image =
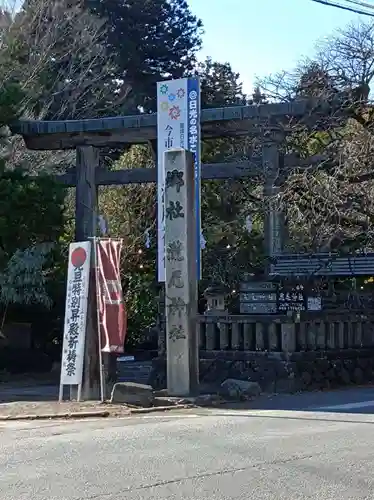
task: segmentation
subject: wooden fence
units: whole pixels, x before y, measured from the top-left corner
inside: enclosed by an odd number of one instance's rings
[[[246,315],[209,316],[199,315],[198,320],[198,331],[201,351],[273,351],[277,352],[286,351],[290,352],[312,350],[351,349],[351,348],[374,347],[374,316],[355,314],[347,316],[329,314],[327,316],[303,313],[300,322],[295,322],[290,318],[283,316],[263,316],[259,317]]]

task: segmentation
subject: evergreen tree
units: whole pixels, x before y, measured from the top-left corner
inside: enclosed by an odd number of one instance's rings
[[[233,71],[229,62],[223,63],[217,62],[208,57],[205,61],[199,64],[195,73],[200,78],[202,101],[202,107],[219,107],[227,105],[244,105],[246,102],[246,95],[243,93],[242,84],[239,79],[240,75]]]
[[[263,92],[262,94],[260,87],[257,85],[254,89],[252,95],[251,104],[255,104],[259,105],[260,104],[266,104],[267,102],[266,96]]]
[[[196,52],[201,46],[202,23],[191,13],[186,0],[85,0],[85,6],[93,13],[106,21],[107,39],[107,47],[108,53],[113,54],[116,67],[115,76],[120,84],[131,87],[131,93],[134,111],[140,106],[147,110],[155,110],[156,104],[156,82],[165,78],[179,78],[185,76],[194,66]]]

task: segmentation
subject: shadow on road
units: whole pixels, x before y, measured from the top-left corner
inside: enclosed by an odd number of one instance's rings
[[[295,411],[333,413],[374,414],[374,389],[371,385],[370,387],[353,387],[337,390],[309,392],[294,394],[281,394],[263,395],[251,401],[243,402],[229,402],[219,405],[220,408],[227,410],[262,410],[285,411]]]
[[[31,402],[54,401],[58,399],[59,388],[58,385],[44,385],[24,386],[7,384],[3,386],[0,385],[0,404],[15,402]]]
[[[231,412],[226,412],[221,416],[241,418],[262,419],[287,420],[291,420],[298,421],[303,420],[313,422],[317,421],[316,420],[324,422],[337,422],[357,424],[369,424],[374,425],[374,421],[353,419],[351,420],[344,418],[328,418],[318,417],[314,416],[313,418],[301,415],[293,416],[287,416],[287,414],[281,415],[276,415],[266,414],[264,411],[259,414],[244,413],[237,411],[236,413],[234,410]],[[265,410],[270,412],[272,410]]]

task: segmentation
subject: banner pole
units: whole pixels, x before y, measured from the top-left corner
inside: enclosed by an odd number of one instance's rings
[[[82,388],[82,384],[80,384],[78,385],[77,396],[77,401],[80,402],[81,400]]]
[[[99,303],[100,305],[99,296],[99,288],[98,283],[99,279],[98,266],[97,238],[95,236],[93,239],[94,252],[95,272],[96,303],[97,321],[98,340],[99,352],[100,378],[100,386],[101,402],[103,403],[105,400],[105,385],[104,376],[103,369],[104,371],[103,363],[102,346],[100,330],[100,322]]]
[[[64,388],[63,384],[60,383],[59,392],[59,402],[62,402],[63,398],[63,386]]]

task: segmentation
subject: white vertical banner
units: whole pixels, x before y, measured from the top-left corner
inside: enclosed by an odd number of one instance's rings
[[[64,329],[61,370],[60,386],[67,385],[81,385],[82,381],[84,356],[86,329],[88,297],[90,273],[91,242],[76,242],[69,245],[69,254],[67,284]]]
[[[183,79],[165,81],[157,83],[157,103],[158,173],[157,184],[158,206],[158,281],[165,282],[165,204],[164,200],[165,190],[165,175],[164,154],[168,149],[182,148],[190,151],[194,154],[196,221],[197,261],[198,279],[201,275],[201,206],[200,202],[201,190],[201,150],[200,111],[201,107],[200,100],[200,83],[198,78],[187,78]]]

